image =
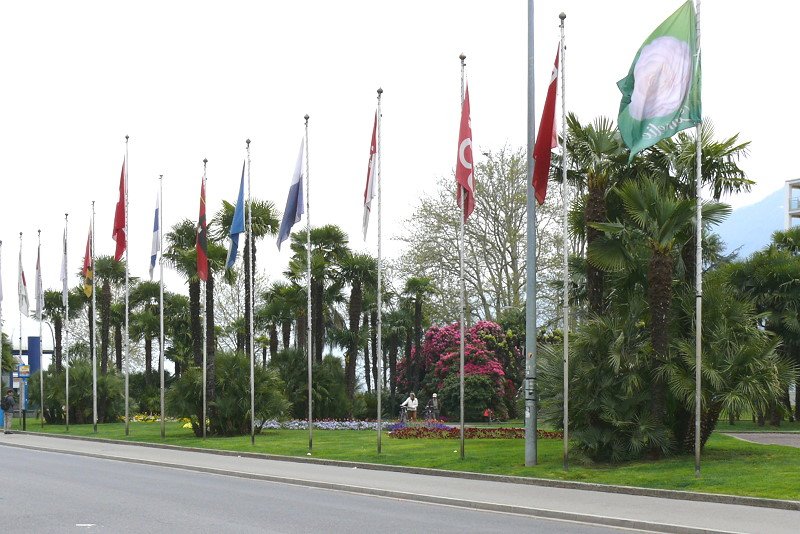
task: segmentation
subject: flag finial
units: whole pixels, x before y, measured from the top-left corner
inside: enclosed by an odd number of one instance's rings
[[[383,89],[379,87],[377,90],[377,92],[379,96],[383,93]]]
[[[306,114],[304,116],[306,126],[307,126],[309,118],[309,116],[310,115]]]
[[[563,22],[565,20],[566,16],[567,15],[563,12],[562,11],[559,15],[559,19]]]
[[[251,142],[250,138],[246,139],[247,148],[249,149],[249,146]]]
[[[203,161],[204,165],[206,165],[208,161],[207,158],[206,159],[205,157]]]
[[[466,56],[466,55],[462,53],[462,54],[459,55],[459,57],[463,64],[464,60],[465,62]]]

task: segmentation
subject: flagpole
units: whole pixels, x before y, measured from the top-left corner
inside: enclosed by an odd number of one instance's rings
[[[164,372],[165,357],[164,314],[164,295],[163,272],[163,175],[159,175],[159,180],[159,286],[160,284],[159,301],[160,334],[159,345],[160,349],[159,360],[160,388],[160,430],[161,438],[165,439],[165,377]]]
[[[377,156],[378,213],[377,279],[377,355],[378,375],[376,383],[377,409],[377,451],[380,455],[382,446],[381,440],[382,434],[382,373],[383,369],[382,360],[382,295],[381,291],[382,275],[382,253],[381,242],[382,238],[381,191],[381,124],[382,120],[381,107],[382,88],[378,88],[377,93],[377,147],[376,145]]]
[[[310,193],[309,160],[308,133],[308,126],[309,114],[304,115],[305,123],[306,170],[306,193],[305,197],[306,203],[307,233],[306,245],[307,257],[307,333],[306,341],[307,359],[308,401],[308,420],[309,442],[309,453],[313,448],[313,408],[312,385],[312,361],[313,363],[311,336],[312,336],[311,303],[311,248]]]
[[[250,285],[249,314],[249,340],[248,338],[250,357],[250,387],[251,421],[251,444],[255,444],[255,411],[254,388],[254,371],[253,314],[254,308],[253,306],[255,294],[254,289],[255,282],[254,278],[252,226],[252,209],[250,171],[251,166],[250,155],[250,139],[246,139],[247,159],[247,179],[248,197],[247,202],[248,228],[247,232]]]
[[[569,276],[568,223],[569,189],[567,179],[567,160],[568,156],[567,145],[565,90],[565,49],[564,23],[566,16],[563,12],[559,14],[561,39],[560,38],[561,72],[562,127],[562,180],[563,212],[562,216],[563,230],[563,325],[563,388],[564,392],[563,419],[563,465],[565,470],[569,470],[569,351],[568,347],[569,339]]]
[[[19,345],[18,358],[20,363],[22,363],[22,341],[23,337],[22,328],[22,311],[20,306],[19,315],[19,323],[20,327],[19,332]],[[24,381],[20,378],[19,398],[20,396],[19,409],[19,417],[22,418],[22,414],[24,401],[23,393],[24,395]],[[21,261],[22,253],[22,232],[19,233],[20,239],[20,253],[19,266],[20,274],[19,276],[20,280],[24,281],[24,276],[22,268],[22,259]],[[27,288],[24,284],[23,287],[26,293],[26,300],[27,298]],[[13,380],[12,385],[13,387]]]
[[[695,274],[696,291],[695,322],[695,349],[696,355],[695,370],[695,475],[698,479],[701,474],[700,456],[701,452],[701,419],[702,397],[701,385],[702,375],[702,245],[702,179],[701,164],[702,154],[701,133],[702,121],[696,125],[696,251]],[[699,73],[701,53],[700,38],[700,0],[696,0],[696,33],[697,61],[694,72]],[[701,91],[700,83],[697,91]]]
[[[64,323],[65,338],[63,351],[64,355],[65,374],[66,378],[65,385],[65,421],[66,431],[69,432],[69,300],[69,296],[67,292],[67,296],[64,300],[64,306],[65,310],[63,323]],[[68,255],[67,251],[68,235],[68,213],[65,213],[65,228],[64,241],[64,261],[66,267],[68,264]],[[68,288],[68,283],[65,278],[64,285]]]
[[[527,231],[526,304],[526,348],[525,403],[525,467],[537,465],[537,452],[536,351],[537,347],[536,308],[536,202],[532,184],[533,168],[533,151],[535,139],[534,72],[534,0],[528,0],[528,33],[527,44],[528,72],[527,141]]]
[[[203,292],[201,305],[203,312],[203,318],[201,327],[203,331],[203,368],[202,375],[203,389],[202,432],[202,436],[205,440],[207,433],[207,426],[206,422],[207,418],[207,344],[208,337],[207,326],[207,310],[206,306],[207,296],[207,287],[208,281],[206,277],[203,287]],[[206,182],[207,162],[207,158],[203,159],[204,169],[202,183],[202,191],[205,192]],[[204,196],[200,201],[204,203]],[[202,231],[202,228],[198,228],[198,231]]]
[[[44,373],[42,334],[43,293],[41,297],[40,294],[43,290],[41,278],[41,231],[39,228],[37,231],[38,242],[37,261],[37,279],[36,283],[37,289],[37,294],[36,296],[37,302],[36,306],[39,323],[39,353],[40,360],[39,364],[40,370],[40,420],[41,428],[44,428],[44,382],[45,378]],[[30,361],[30,352],[29,359]]]
[[[94,281],[95,259],[95,201],[92,201],[92,214],[90,234],[91,247],[90,256],[92,275],[92,315],[92,365],[93,393],[92,397],[93,401],[93,432],[97,434],[97,412],[97,364],[96,359],[97,349],[96,316],[96,289]]]
[[[124,206],[125,212],[125,321],[124,326],[125,334],[125,352],[124,356],[125,360],[125,435],[129,436],[129,362],[130,358],[129,345],[129,244],[128,181],[128,173],[129,169],[128,154],[129,135],[125,135],[125,171],[124,184],[125,202]]]
[[[464,269],[464,242],[465,236],[464,221],[466,214],[466,191],[462,191],[462,196],[459,232],[459,253],[460,275],[460,318],[459,375],[460,397],[459,403],[460,413],[460,459],[465,459],[464,434],[464,373],[465,351],[465,292]],[[465,60],[466,56],[462,53],[459,57],[461,62],[461,96],[462,114],[465,91],[464,87],[465,81]],[[457,187],[463,187],[463,186],[457,183]]]

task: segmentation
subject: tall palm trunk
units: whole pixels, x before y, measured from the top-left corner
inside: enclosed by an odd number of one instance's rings
[[[251,334],[250,329],[251,301],[253,297],[254,293],[253,289],[254,281],[252,277],[256,263],[255,254],[256,256],[256,245],[254,241],[252,243],[252,250],[253,268],[250,267],[250,251],[251,239],[245,240],[244,252],[245,286],[245,306],[244,317],[245,321],[244,330],[244,337],[245,350],[247,354],[251,354],[252,347],[250,345]]]
[[[147,335],[145,338],[145,376],[144,378],[146,385],[149,381],[150,375],[152,371],[152,336]]]
[[[292,325],[291,321],[285,320],[281,323],[282,331],[282,341],[283,349],[285,350],[289,348],[291,337],[291,331]]]
[[[324,315],[323,310],[324,300],[324,289],[323,282],[312,278],[311,284],[312,298],[312,336],[314,359],[317,363],[321,363],[322,359],[324,344]]]
[[[377,352],[377,310],[373,309],[370,314],[371,324],[371,342],[372,364],[373,384],[377,392],[379,382],[377,361],[380,356]]]
[[[123,335],[122,334],[122,325],[119,324],[114,326],[114,337],[116,360],[116,368],[118,372],[121,372],[123,367],[122,356]]]
[[[371,392],[370,366],[369,363],[370,362],[369,337],[365,336],[363,340],[363,351],[364,373],[365,382],[368,392]],[[362,329],[368,334],[370,330],[369,315],[366,311],[363,315]]]
[[[346,386],[346,392],[348,399],[353,400],[354,396],[356,381],[356,363],[358,352],[358,343],[360,328],[360,320],[363,303],[363,294],[360,282],[357,281],[352,284],[348,309],[348,325],[350,333],[350,338],[346,354],[345,364]]]
[[[200,313],[200,283],[199,279],[191,279],[189,283],[190,317],[190,325],[192,342],[193,362],[195,366],[202,366],[202,329]]]
[[[585,215],[587,242],[587,248],[601,235],[600,231],[589,226],[589,222],[606,222],[607,217],[604,188],[590,180]],[[603,271],[587,262],[586,269],[586,276],[588,307],[590,313],[601,314],[605,311],[604,288],[604,275]]]
[[[62,322],[62,318],[60,315],[56,315],[54,319],[55,341],[55,364],[56,372],[60,372],[62,369],[62,329],[63,327]]]
[[[93,315],[94,311],[91,301],[90,301],[87,307],[87,313],[89,336],[89,354],[90,362],[94,351],[95,339],[94,330],[95,326],[92,320]]]
[[[279,349],[279,341],[278,337],[277,326],[275,322],[271,322],[269,326],[269,348],[271,357],[274,357],[277,353]]]
[[[650,310],[650,334],[654,357],[651,368],[652,376],[652,394],[651,409],[654,422],[659,425],[664,421],[666,414],[666,385],[662,379],[658,377],[657,368],[668,360],[669,352],[669,315],[672,296],[672,283],[673,261],[668,251],[653,250],[648,269],[648,303]]]
[[[390,348],[389,353],[389,386],[390,392],[392,397],[394,397],[396,390],[396,371],[397,359],[399,347],[399,343],[393,343]]]
[[[102,325],[100,334],[101,348],[101,361],[100,370],[101,374],[106,374],[108,369],[109,349],[110,349],[109,342],[110,331],[111,293],[110,284],[108,280],[104,280],[102,286],[100,316]]]

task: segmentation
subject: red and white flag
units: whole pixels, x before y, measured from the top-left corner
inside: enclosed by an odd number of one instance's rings
[[[537,136],[533,153],[533,158],[535,162],[533,177],[533,186],[536,198],[539,204],[543,203],[546,197],[548,180],[550,171],[551,155],[551,149],[558,146],[557,137],[554,119],[555,115],[557,85],[559,70],[559,52],[557,51],[554,65]]]
[[[470,109],[468,88],[467,86],[462,107],[462,112],[459,136],[458,155],[456,168],[457,194],[458,207],[462,209],[465,222],[473,211],[475,205],[474,194],[474,181],[472,149],[472,137],[470,115]]]
[[[364,239],[366,240],[371,209],[371,204],[372,200],[376,195],[376,175],[377,123],[377,110],[375,116],[372,135],[371,139],[367,178],[364,194],[364,207],[362,227]]]
[[[119,261],[126,249],[126,212],[125,208],[126,202],[126,186],[127,176],[125,159],[124,158],[121,174],[119,190],[119,199],[116,206],[113,231],[112,236],[116,242],[115,261]]]

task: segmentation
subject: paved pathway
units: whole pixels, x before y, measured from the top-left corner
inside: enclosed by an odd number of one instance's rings
[[[584,489],[506,482],[488,477],[476,479],[383,470],[379,467],[324,465],[317,462],[289,461],[155,446],[82,440],[32,434],[15,433],[11,435],[0,435],[0,446],[45,450],[136,463],[185,469],[255,479],[460,507],[576,521],[648,531],[698,534],[710,532],[796,533],[800,518],[800,502],[783,502],[789,509],[682,499],[681,495],[697,498],[698,494],[650,491],[651,496],[626,494],[591,490],[591,485],[572,485]],[[742,503],[754,502],[743,498]],[[671,496],[663,499],[655,495]]]
[[[740,433],[724,432],[725,434],[745,441],[762,444],[783,445],[793,447],[800,448],[800,432],[784,432],[780,433],[762,432],[744,432]]]

